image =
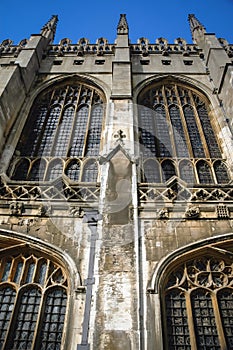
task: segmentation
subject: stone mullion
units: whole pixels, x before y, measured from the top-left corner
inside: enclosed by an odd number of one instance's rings
[[[57,125],[55,129],[54,136],[51,148],[50,156],[54,157],[56,157],[55,155],[53,156],[53,153],[55,145],[57,140],[58,134],[58,129],[61,122],[62,124],[62,119],[64,111],[65,102],[66,98],[69,88],[69,86],[66,86],[66,94],[62,104],[60,103],[59,103],[61,107],[60,113],[59,116]],[[61,158],[60,156],[59,158]]]
[[[183,127],[185,138],[186,143],[188,150],[190,158],[194,158],[192,147],[191,143],[187,126],[183,110],[182,105],[179,94],[177,87],[177,85],[175,85],[175,91],[178,103],[178,104],[180,115],[181,120]]]
[[[213,293],[211,293],[211,296],[214,313],[216,322],[216,327],[218,332],[219,342],[222,350],[227,349],[227,346],[223,329],[222,324],[221,317],[219,309],[219,307],[217,299],[217,295],[216,291]]]
[[[198,350],[197,344],[196,341],[195,328],[193,318],[192,308],[191,299],[191,295],[192,289],[190,292],[190,290],[185,292],[186,307],[187,315],[188,326],[189,330],[190,340],[191,349],[194,350]]]
[[[72,124],[71,133],[68,146],[67,154],[69,154],[69,150],[72,146],[72,143],[73,135],[75,127],[76,121],[78,117],[77,113],[78,113],[79,102],[82,88],[82,85],[80,85],[79,88],[79,90],[75,106],[74,111],[73,123]]]
[[[36,324],[33,338],[32,343],[32,349],[36,349],[39,350],[38,345],[40,346],[41,345],[39,339],[42,327],[43,315],[45,299],[44,293],[46,292],[43,290],[41,290],[41,296],[40,305],[39,307],[37,320]]]
[[[91,97],[90,98],[90,102],[88,107],[89,107],[88,111],[88,115],[86,127],[86,131],[84,139],[84,143],[83,152],[82,156],[85,157],[86,150],[88,139],[89,129],[91,120],[92,104],[93,100],[94,90],[92,89]]]
[[[163,95],[165,111],[166,115],[166,121],[167,119],[169,133],[171,145],[172,149],[171,148],[172,154],[173,159],[174,157],[177,158],[177,155],[175,141],[173,133],[173,129],[171,120],[169,110],[169,105],[166,96],[165,90],[165,86],[163,85],[162,91]]]
[[[209,152],[207,143],[205,137],[202,127],[199,117],[196,107],[196,105],[192,94],[191,91],[188,91],[189,96],[191,101],[191,105],[192,105],[195,118],[195,119],[200,136],[204,150],[206,157],[207,158],[211,158]]]

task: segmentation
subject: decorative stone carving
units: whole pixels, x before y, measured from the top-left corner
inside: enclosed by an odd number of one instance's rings
[[[11,204],[10,202],[9,208],[10,210],[10,214],[13,215],[17,216],[22,214],[24,210],[24,204],[22,203],[16,202],[12,202]]]
[[[122,144],[124,144],[123,139],[127,137],[126,136],[122,130],[121,129],[119,130],[114,134],[114,139],[115,137],[116,141]]]
[[[192,206],[188,208],[187,209],[185,213],[185,216],[188,218],[198,218],[200,214],[200,208],[197,206]]]
[[[51,214],[51,207],[49,206],[43,205],[43,204],[39,206],[38,211],[38,215],[41,216],[46,216],[50,214]]]
[[[217,204],[216,211],[217,217],[220,219],[228,219],[230,216],[229,209],[225,204],[221,203],[218,206]]]
[[[169,219],[169,212],[167,208],[165,208],[161,209],[158,213],[158,218],[161,219]]]
[[[71,206],[69,212],[70,210],[70,214],[74,217],[83,218],[85,213],[83,209],[81,207],[75,206]]]

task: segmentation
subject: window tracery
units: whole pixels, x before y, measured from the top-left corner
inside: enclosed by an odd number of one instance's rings
[[[102,95],[95,89],[85,84],[71,83],[66,83],[50,88],[41,93],[36,100],[31,110],[17,146],[14,158],[12,163],[8,171],[12,179],[17,180],[21,180],[41,181],[46,179],[52,180],[56,177],[62,175],[61,166],[57,166],[52,169],[50,164],[47,170],[47,166],[44,162],[39,164],[39,160],[32,164],[28,174],[29,164],[26,164],[26,157],[32,162],[37,159],[56,157],[62,158],[77,157],[83,158],[92,156],[97,157],[99,153],[102,128],[102,123],[104,112]],[[22,159],[22,162],[17,163],[16,159]]]
[[[29,350],[48,349],[61,349],[64,325],[67,311],[68,285],[68,281],[63,267],[58,263],[30,248],[22,248],[22,245],[16,246],[13,252],[11,245],[8,250],[5,244],[0,254],[0,326],[1,330],[0,335],[0,349],[4,350],[9,349],[25,349]]]
[[[138,101],[139,106],[138,110],[139,118],[139,139],[144,160],[148,158],[156,157],[160,163],[161,171],[164,172],[162,165],[163,161],[168,158],[173,158],[174,171],[170,171],[170,175],[161,177],[163,181],[167,181],[169,176],[176,174],[189,184],[194,183],[208,184],[215,183],[225,183],[229,182],[229,177],[227,169],[221,154],[220,148],[210,119],[206,98],[195,91],[180,84],[171,83],[157,85],[146,88],[139,96]],[[183,159],[190,159],[189,163],[186,162],[186,166],[179,162]],[[197,162],[198,158],[203,161]]]
[[[175,268],[171,269],[165,283],[164,308],[166,315],[164,323],[166,349],[175,350],[219,349],[220,350],[231,349],[233,345],[233,304],[232,271],[231,252],[221,247],[221,253],[216,254],[215,250],[209,253],[205,252],[195,257],[178,264]]]

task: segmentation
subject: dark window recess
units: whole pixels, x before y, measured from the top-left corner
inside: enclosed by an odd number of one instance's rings
[[[74,60],[73,65],[82,65],[84,61],[85,60]]]
[[[98,65],[103,65],[105,62],[105,60],[95,60],[95,64]]]
[[[165,65],[171,65],[171,60],[162,60],[162,64]]]
[[[140,60],[141,65],[149,65],[150,64],[150,60]]]
[[[192,65],[193,63],[193,61],[191,60],[184,60],[183,63],[184,61],[184,65]]]
[[[62,64],[62,60],[56,60],[52,62],[54,63],[52,64],[57,65],[61,65]]]

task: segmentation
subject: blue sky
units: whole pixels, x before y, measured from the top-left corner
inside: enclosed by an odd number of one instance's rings
[[[189,13],[194,13],[197,17],[205,26],[208,32],[215,32],[218,37],[223,37],[233,44],[232,16],[233,14],[233,0],[162,0],[158,1],[154,0],[91,0],[87,1],[83,0],[41,0],[37,1],[21,0],[1,0],[0,27],[0,42],[5,39],[10,38],[16,45],[21,39],[29,38],[31,34],[39,33],[41,28],[53,14],[57,14],[59,18],[55,43],[66,37],[70,38],[74,44],[82,37],[86,37],[90,39],[91,43],[95,42],[97,38],[102,36],[108,39],[110,43],[113,43],[116,37],[116,28],[119,18],[119,13],[126,13],[129,25],[131,42],[135,43],[139,37],[145,36],[153,43],[157,37],[166,37],[171,44],[178,37],[182,37],[191,43],[191,37],[187,19]]]

